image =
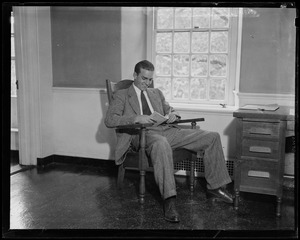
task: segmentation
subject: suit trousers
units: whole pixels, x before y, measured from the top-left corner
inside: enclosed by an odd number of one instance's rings
[[[154,170],[154,177],[163,198],[164,199],[174,196],[176,196],[176,187],[174,174],[173,151],[174,149],[183,148],[196,153],[201,150],[204,150],[204,166],[205,170],[204,175],[207,182],[207,189],[215,189],[231,182],[231,180],[226,165],[220,137],[219,133],[215,132],[207,131],[200,129],[191,129],[179,128],[178,126],[169,124],[171,125],[162,125],[148,129],[146,133],[146,152],[152,162]],[[136,137],[133,142],[134,147],[138,146],[138,137]]]

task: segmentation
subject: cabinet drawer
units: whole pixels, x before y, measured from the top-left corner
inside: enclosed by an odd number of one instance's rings
[[[267,138],[265,139],[272,138],[278,138],[279,136],[279,131],[280,127],[279,123],[263,122],[259,122],[243,121],[243,136],[248,137],[252,137]]]
[[[276,189],[277,191],[279,180],[278,182],[279,177],[278,172],[278,164],[273,162],[262,161],[256,160],[244,160],[240,162],[239,169],[239,173],[235,173],[240,175],[240,186],[239,184],[240,191],[254,192],[268,194],[276,194]]]
[[[252,139],[244,138],[242,142],[242,156],[248,156],[264,158],[277,159],[279,159],[279,154],[278,150],[279,146],[278,142],[267,141],[261,140],[256,140]]]

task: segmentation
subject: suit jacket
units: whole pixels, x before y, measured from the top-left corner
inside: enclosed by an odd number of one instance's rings
[[[140,115],[140,111],[141,112],[137,96],[137,95],[132,84],[129,88],[120,90],[113,95],[113,99],[108,108],[106,115],[105,122],[106,126],[110,128],[122,125],[130,124],[134,124],[134,120],[137,115]],[[130,147],[130,143],[135,135],[134,131],[121,131],[117,133],[117,142],[115,150],[115,160],[117,165],[122,164]],[[148,88],[147,93],[153,108],[153,110],[163,115],[167,114],[171,109],[171,112],[179,116],[179,115],[168,103],[165,99],[162,92],[158,89],[154,88]]]

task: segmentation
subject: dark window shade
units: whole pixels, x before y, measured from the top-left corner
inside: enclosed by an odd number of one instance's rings
[[[52,44],[53,78],[53,87],[98,88],[105,87],[105,79],[121,80],[121,7],[51,7],[51,28]]]

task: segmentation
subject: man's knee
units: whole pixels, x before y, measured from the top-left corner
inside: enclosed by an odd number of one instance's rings
[[[217,132],[211,132],[211,133],[214,137],[215,138],[220,138],[220,134]]]
[[[171,149],[171,147],[169,143],[165,137],[160,137],[162,138],[158,138],[153,144],[152,149],[158,152],[163,151],[163,152],[170,151]]]
[[[220,141],[221,140],[220,135],[218,132],[210,132],[210,137],[211,135],[212,142]]]
[[[165,162],[168,162],[172,160],[172,149],[169,143],[166,138],[162,137],[163,138],[159,138],[152,144],[151,148],[148,149],[148,153],[150,154],[153,165],[154,165],[158,162],[161,164]]]

